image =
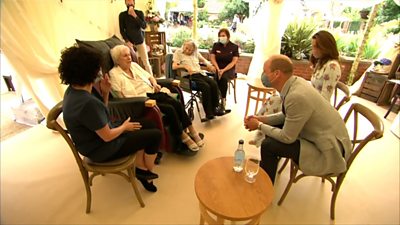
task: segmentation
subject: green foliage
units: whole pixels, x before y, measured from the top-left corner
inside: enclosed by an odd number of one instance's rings
[[[296,22],[291,22],[287,27],[282,38],[281,50],[281,54],[285,54],[289,57],[299,59],[303,58],[307,58],[310,53],[311,49],[311,36],[316,32],[317,24],[310,20],[294,21]]]
[[[225,20],[232,20],[235,14],[237,14],[241,16],[246,16],[248,19],[249,15],[249,3],[244,1],[245,0],[230,0],[232,1],[227,1],[225,5],[223,10],[219,13],[218,18],[219,18],[219,22],[221,22]]]
[[[254,40],[250,39],[252,40],[249,40],[242,45],[242,49],[244,53],[254,53],[255,47],[255,45]]]
[[[347,7],[343,10],[342,15],[343,16],[351,20],[352,21],[359,21],[361,20],[359,12],[360,11],[356,9],[351,7]]]
[[[177,32],[171,35],[171,37],[169,41],[168,42],[171,47],[181,47],[186,40],[191,39],[192,35],[191,34],[191,30],[186,27],[181,27],[183,28],[179,28]]]
[[[208,49],[206,50],[212,49],[213,44],[215,40],[210,36],[205,39],[200,39],[199,41],[198,48],[201,49]]]
[[[378,24],[386,22],[393,20],[399,20],[399,18],[400,6],[399,6],[392,0],[385,0],[383,3],[383,4],[378,11],[377,18],[376,16],[376,21]]]
[[[208,21],[208,19],[209,15],[207,10],[199,10],[198,15],[198,21]]]
[[[359,47],[360,39],[361,38],[359,35],[349,34],[343,34],[343,35],[339,37],[335,37],[340,55],[345,56],[351,57],[355,57]],[[380,53],[380,47],[379,42],[375,41],[376,42],[370,41],[368,42],[367,42],[365,46],[364,51],[361,55],[362,60],[363,59],[374,59],[378,57]]]
[[[205,5],[206,1],[204,0],[197,0],[198,9],[199,8],[203,8]]]
[[[380,47],[378,43],[373,44],[370,42],[368,43],[367,43],[364,49],[364,52],[361,58],[366,59],[375,59],[379,56],[380,52]]]

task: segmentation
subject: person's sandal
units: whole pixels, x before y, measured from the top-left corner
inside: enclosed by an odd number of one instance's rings
[[[186,138],[182,140],[183,143],[187,145],[188,148],[192,151],[199,151],[199,146],[189,137],[191,136],[187,136]],[[192,144],[188,144],[191,142],[192,142]]]
[[[200,133],[197,133],[197,135],[190,133],[189,134],[189,135],[194,141],[197,145],[197,146],[201,148],[202,147],[203,147],[205,143],[204,144],[204,140],[203,142],[204,134],[202,138],[202,134],[201,136]]]

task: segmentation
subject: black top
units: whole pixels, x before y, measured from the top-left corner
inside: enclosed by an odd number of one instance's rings
[[[112,129],[112,126],[109,119],[109,113],[107,108],[104,103],[91,94],[86,91],[74,89],[70,85],[65,92],[63,103],[63,116],[66,127],[79,152],[83,155],[95,161],[102,161],[113,155],[122,145],[126,139],[125,134],[123,134],[109,142],[105,142],[99,137],[95,131],[104,127],[108,123]]]
[[[238,45],[235,44],[229,41],[225,47],[222,43],[218,42],[214,43],[213,47],[211,51],[211,54],[215,54],[216,61],[218,65],[219,68],[221,69],[225,68],[228,64],[232,62],[234,56],[235,57],[239,57]],[[230,69],[230,70],[226,71],[224,75],[227,74],[230,78],[234,78],[235,76],[235,66]]]
[[[139,10],[134,10],[137,15],[137,17],[135,18],[127,13],[129,12],[128,11],[124,11],[119,14],[119,22],[120,32],[122,36],[125,41],[129,41],[135,45],[142,44],[144,40],[144,29],[145,29],[147,25],[145,21],[143,12]]]

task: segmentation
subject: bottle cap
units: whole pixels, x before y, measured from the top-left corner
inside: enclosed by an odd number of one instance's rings
[[[242,139],[240,139],[239,142],[239,144],[244,144],[244,140]]]

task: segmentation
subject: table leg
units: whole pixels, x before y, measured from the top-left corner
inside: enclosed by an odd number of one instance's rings
[[[202,213],[200,213],[200,223],[198,224],[203,225],[204,225],[205,220],[204,222],[204,216],[203,218]]]

